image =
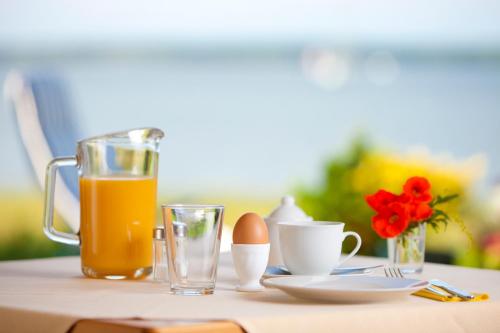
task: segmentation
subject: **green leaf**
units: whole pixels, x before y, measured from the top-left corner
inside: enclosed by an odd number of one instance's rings
[[[459,197],[459,195],[457,194],[450,194],[452,195],[447,195],[443,196],[439,195],[430,203],[430,206],[433,207],[437,205],[445,203],[455,199]]]

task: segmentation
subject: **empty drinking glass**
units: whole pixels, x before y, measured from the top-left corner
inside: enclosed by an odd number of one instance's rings
[[[162,207],[167,246],[169,277],[170,289],[172,293],[184,295],[197,295],[212,294],[215,287],[216,276],[223,220],[224,207],[220,205],[163,205]]]

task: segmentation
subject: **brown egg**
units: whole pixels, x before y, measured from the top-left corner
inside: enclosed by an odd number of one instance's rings
[[[233,233],[233,244],[265,244],[269,243],[269,239],[267,226],[260,216],[254,213],[250,212],[246,213],[239,218],[234,228]]]

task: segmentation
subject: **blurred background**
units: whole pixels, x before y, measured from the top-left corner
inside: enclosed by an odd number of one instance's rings
[[[165,130],[166,138],[161,144],[159,179],[159,202],[194,202],[223,203],[226,207],[226,230],[230,230],[239,215],[249,210],[267,216],[285,194],[292,194],[308,214],[319,220],[341,220],[364,236],[363,254],[385,256],[385,243],[370,229],[371,214],[362,197],[382,187],[398,191],[408,176],[419,175],[430,177],[435,193],[461,193],[460,201],[451,208],[464,222],[473,238],[471,242],[458,223],[437,234],[429,230],[427,260],[446,263],[500,269],[500,58],[500,3],[488,0],[396,1],[323,0],[213,1],[123,1],[4,0],[0,2],[0,82],[4,82],[13,69],[35,77],[57,77],[63,85],[73,120],[82,138],[128,128],[152,126]],[[0,260],[76,254],[79,250],[47,241],[42,232],[42,193],[22,142],[14,109],[7,90],[0,108],[0,138],[2,153],[0,168]]]

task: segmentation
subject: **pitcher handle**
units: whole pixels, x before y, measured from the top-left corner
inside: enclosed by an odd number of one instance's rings
[[[53,219],[54,213],[54,200],[55,186],[57,171],[58,167],[77,166],[77,158],[73,156],[71,157],[61,157],[53,159],[48,165],[46,169],[45,182],[45,191],[44,214],[44,222],[43,229],[46,236],[51,240],[65,244],[78,246],[80,243],[79,235],[59,231],[54,228],[54,223]]]
[[[345,262],[354,256],[359,250],[361,246],[362,242],[361,238],[358,233],[350,231],[343,233],[343,239],[344,241],[346,237],[351,236],[355,237],[357,241],[356,247],[348,254],[346,258],[345,258],[339,262],[338,266],[340,266]]]

